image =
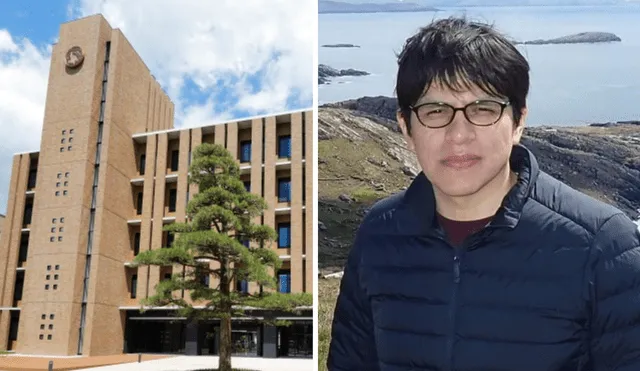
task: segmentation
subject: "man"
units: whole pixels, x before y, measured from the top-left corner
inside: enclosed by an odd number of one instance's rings
[[[529,87],[529,63],[507,39],[487,25],[452,18],[436,21],[408,39],[400,55],[397,81],[398,121],[409,147],[415,152],[422,170],[407,190],[377,203],[363,220],[346,265],[335,312],[328,361],[328,370],[585,371],[640,371],[640,233],[637,226],[618,209],[585,196],[541,171],[533,154],[519,143],[527,114],[526,99]]]

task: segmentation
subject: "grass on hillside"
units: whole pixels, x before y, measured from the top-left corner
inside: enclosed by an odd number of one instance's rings
[[[327,371],[326,364],[331,336],[331,326],[335,304],[339,290],[340,284],[340,279],[320,279],[318,283],[318,297],[319,301],[318,310],[318,337],[319,341],[318,348],[318,371]]]
[[[372,188],[372,183],[385,185],[385,191],[379,192],[381,195],[398,190],[408,184],[408,177],[403,174],[401,170],[403,165],[383,151],[379,144],[369,141],[358,142],[356,145],[343,137],[319,141],[318,146],[319,163],[318,168],[318,190],[319,198],[336,199],[342,194],[353,195],[354,190],[365,188]],[[386,166],[379,165],[386,161]]]
[[[318,182],[318,218],[328,230],[319,232],[319,268],[321,274],[333,272],[341,269],[352,244],[354,235],[367,208],[380,199],[398,191],[410,183],[409,177],[402,172],[402,164],[387,154],[379,144],[371,141],[358,141],[356,145],[343,137],[319,141],[318,146],[319,163],[318,168],[319,177]],[[349,197],[352,201],[348,202],[338,199],[343,195]]]

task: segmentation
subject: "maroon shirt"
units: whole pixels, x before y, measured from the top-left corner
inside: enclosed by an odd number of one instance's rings
[[[437,213],[438,222],[445,232],[451,244],[458,246],[469,236],[474,233],[483,229],[491,220],[493,216],[478,220],[468,221],[459,221],[448,219]]]

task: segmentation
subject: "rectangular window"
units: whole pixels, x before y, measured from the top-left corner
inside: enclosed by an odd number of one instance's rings
[[[171,273],[165,273],[164,276],[164,280],[171,280],[171,275],[172,277]]]
[[[167,232],[167,238],[166,247],[171,247],[174,241],[174,233],[172,232]]]
[[[15,311],[11,311],[11,316],[9,332],[9,340],[11,341],[15,341],[17,340],[19,325],[19,313]]]
[[[141,215],[142,214],[143,200],[143,194],[142,192],[138,192],[137,197],[136,208],[137,206],[137,215]]]
[[[250,188],[251,182],[249,181],[244,181],[244,186],[246,191],[249,192],[250,192],[251,186]]]
[[[241,149],[240,156],[240,162],[250,162],[251,160],[251,141],[242,141],[240,145],[240,151]]]
[[[279,223],[278,226],[278,248],[289,248],[290,246],[291,232],[291,227],[290,223]]]
[[[140,156],[139,171],[140,175],[144,175],[145,174],[146,160],[146,156],[147,155],[143,154]]]
[[[291,200],[291,179],[289,178],[279,178],[278,181],[278,201],[281,202],[290,202]]]
[[[174,188],[169,190],[169,212],[174,212],[176,211],[177,193],[177,189]]]
[[[238,282],[237,280],[236,288],[237,292],[244,293],[248,293],[248,281],[246,280],[239,280]]]
[[[171,154],[171,171],[176,171],[178,170],[179,162],[179,151],[177,150],[173,150]]]
[[[28,188],[30,189],[35,188],[36,184],[37,173],[37,169],[36,168],[32,168],[29,172],[28,184]]]
[[[17,272],[15,281],[14,300],[14,301],[18,301],[22,300],[24,283],[24,272]]]
[[[198,267],[197,270],[197,276],[199,280],[199,283],[204,286],[209,287],[210,283],[210,278],[208,273],[203,269],[209,267]]]
[[[131,298],[134,299],[136,298],[137,294],[137,274],[133,274],[131,280]]]
[[[291,137],[290,135],[286,135],[284,136],[280,136],[278,142],[278,157],[281,158],[291,158]]]
[[[135,233],[134,238],[134,256],[136,256],[139,254],[140,250],[140,233]]]
[[[33,204],[31,203],[27,203],[25,206],[23,221],[23,225],[26,225],[24,226],[31,224],[32,218]]]
[[[290,293],[291,277],[290,271],[288,270],[282,270],[278,271],[278,291],[281,293]]]
[[[27,260],[28,251],[29,235],[27,234],[22,234],[21,237],[19,255],[19,266],[24,262]]]

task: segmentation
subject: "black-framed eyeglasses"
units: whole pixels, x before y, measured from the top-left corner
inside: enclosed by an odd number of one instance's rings
[[[463,111],[466,119],[474,125],[483,127],[493,125],[499,121],[504,113],[505,108],[509,106],[510,102],[503,102],[491,100],[478,100],[468,104],[463,107],[454,107],[446,103],[436,102],[425,103],[410,107],[415,114],[422,125],[431,128],[442,128],[448,126],[452,121],[457,111]]]

